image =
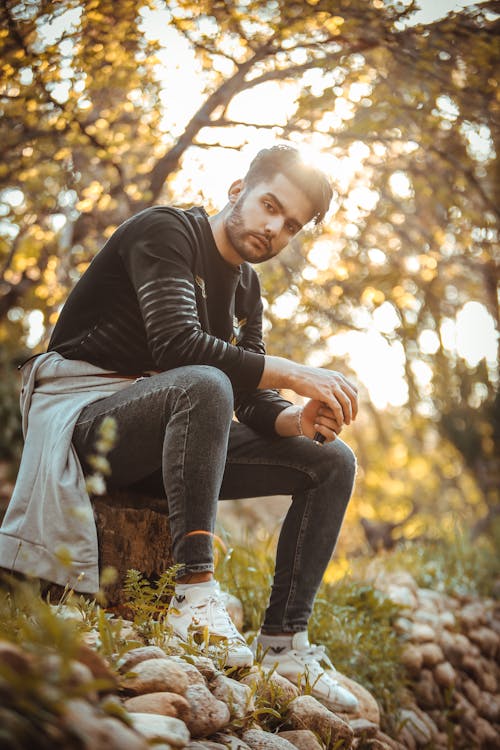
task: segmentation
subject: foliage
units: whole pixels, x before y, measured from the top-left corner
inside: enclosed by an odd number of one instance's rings
[[[40,599],[37,586],[26,583],[14,582],[6,577],[1,581],[0,596],[0,639],[16,644],[21,648],[24,655],[11,664],[4,658],[0,664],[0,693],[2,706],[0,710],[0,745],[7,750],[28,747],[35,747],[48,750],[55,746],[78,748],[79,744],[71,733],[62,728],[61,719],[67,701],[84,695],[97,687],[95,681],[77,679],[73,667],[80,640],[79,628],[75,624],[58,616],[58,612]]]
[[[393,715],[403,696],[404,681],[401,675],[398,637],[391,626],[400,609],[369,584],[346,577],[334,585],[326,583],[322,585],[317,597],[310,622],[309,631],[312,642],[325,645],[331,659],[339,671],[352,676],[374,694],[388,716]],[[216,575],[223,588],[242,600],[244,611],[244,629],[248,631],[246,637],[253,637],[262,623],[272,581],[274,553],[272,539],[251,546],[235,545],[217,567]]]
[[[382,487],[403,481],[423,455],[427,482],[421,494],[413,478],[397,511],[432,509],[435,498],[453,494],[453,513],[461,502],[460,513],[478,515],[499,505],[496,459],[500,434],[495,361],[468,361],[453,339],[465,305],[472,302],[487,310],[498,332],[497,265],[494,249],[498,239],[498,64],[499,56],[498,0],[483,3],[425,25],[415,23],[416,4],[360,0],[294,2],[157,0],[61,0],[57,3],[3,1],[1,11],[2,80],[0,98],[3,161],[0,166],[0,340],[13,348],[25,343],[33,313],[42,316],[45,329],[38,346],[43,347],[66,294],[114,228],[132,214],[153,203],[209,201],[196,176],[178,181],[180,166],[224,149],[242,150],[261,139],[286,138],[319,151],[322,165],[333,175],[335,193],[332,217],[323,227],[305,235],[262,271],[270,351],[302,361],[309,357],[347,372],[352,337],[339,357],[339,332],[357,336],[375,324],[407,386],[407,402],[377,416],[363,392],[366,420],[352,438],[362,454],[362,498],[371,495],[369,517],[380,504],[380,490],[369,483],[378,475]],[[243,96],[264,93],[270,85],[295,87],[296,103],[278,123],[266,118],[263,105],[244,121],[235,114]],[[168,84],[176,73],[172,61],[182,49],[192,58],[200,91],[183,121]],[[1,393],[9,432],[0,441],[0,450],[16,453],[13,396],[9,388]],[[281,311],[283,300],[293,303],[293,321]],[[362,439],[368,421],[371,440]],[[458,463],[469,475],[462,479]],[[399,462],[406,449],[407,465]],[[438,434],[444,448],[436,449]]]
[[[478,539],[471,539],[470,534],[456,528],[454,532],[439,540],[429,543],[408,545],[397,550],[383,560],[386,571],[403,569],[411,572],[419,586],[452,595],[498,597],[498,546],[500,539],[500,528],[497,522],[491,537],[482,537]]]

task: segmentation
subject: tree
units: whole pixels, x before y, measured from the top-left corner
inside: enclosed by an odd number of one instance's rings
[[[409,404],[400,414],[423,451],[430,423],[458,448],[490,505],[495,504],[491,467],[495,448],[495,390],[499,375],[483,361],[474,368],[447,346],[443,333],[469,299],[485,304],[498,329],[495,258],[499,197],[496,176],[498,145],[498,0],[480,5],[426,26],[410,25],[417,5],[360,0],[289,2],[214,0],[165,2],[93,0],[2,0],[2,138],[4,159],[0,169],[3,220],[0,225],[0,336],[6,341],[19,336],[31,310],[41,310],[48,327],[55,321],[61,300],[107,236],[124,218],[151,204],[176,199],[174,179],[188,150],[223,147],[232,132],[232,147],[240,148],[259,127],[300,143],[312,142],[329,161],[340,166],[349,155],[358,159],[358,169],[346,183],[337,182],[335,217],[319,231],[312,232],[262,274],[269,300],[268,318],[274,351],[299,355],[300,343],[289,344],[298,329],[308,347],[320,350],[335,330],[363,330],[379,308],[390,310],[396,323],[384,333],[390,344],[402,346]],[[144,34],[144,19],[154,10],[196,57],[203,97],[180,134],[172,124],[171,103],[162,106],[159,58],[163,45]],[[237,97],[274,80],[296,85],[298,106],[285,123],[235,121],[232,115]],[[273,305],[285,293],[296,297],[295,326],[281,323]],[[421,362],[429,368],[432,378],[425,383],[415,375]],[[304,259],[317,264],[314,288]]]

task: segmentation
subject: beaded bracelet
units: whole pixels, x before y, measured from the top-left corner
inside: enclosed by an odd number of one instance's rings
[[[300,407],[297,413],[297,425],[298,433],[299,437],[304,435],[302,425],[302,415],[303,409],[304,408]]]

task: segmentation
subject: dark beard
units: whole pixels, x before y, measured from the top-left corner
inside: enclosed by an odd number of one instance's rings
[[[268,242],[268,252],[264,252],[252,251],[244,241],[254,233],[247,231],[242,215],[242,198],[240,198],[233,207],[230,215],[227,219],[225,225],[226,234],[232,246],[239,256],[244,260],[251,263],[260,263],[274,256],[270,242]]]

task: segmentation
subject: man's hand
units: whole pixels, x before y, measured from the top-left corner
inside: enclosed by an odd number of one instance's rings
[[[266,356],[264,371],[258,388],[287,388],[300,395],[322,404],[325,409],[322,414],[316,413],[319,419],[320,431],[324,435],[321,427],[332,432],[337,427],[337,434],[344,424],[349,425],[356,417],[358,410],[357,388],[340,373],[336,371],[300,365],[283,358]],[[307,405],[312,415],[316,407]]]
[[[301,426],[304,435],[312,439],[318,433],[324,436],[326,442],[332,442],[342,430],[342,425],[339,425],[331,409],[320,401],[316,400],[310,400],[302,407],[301,420]]]

